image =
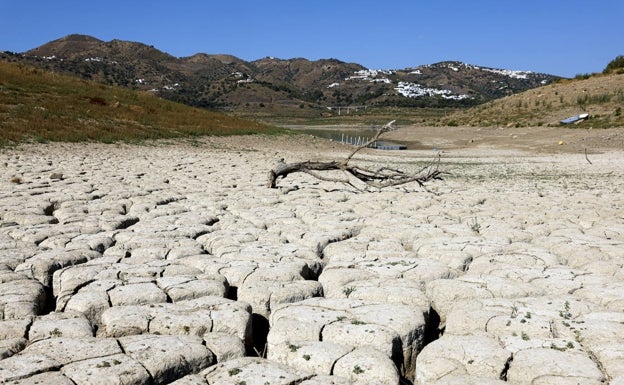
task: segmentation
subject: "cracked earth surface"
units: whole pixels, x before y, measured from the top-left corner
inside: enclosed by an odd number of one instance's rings
[[[413,186],[363,193],[300,173],[279,181],[280,189],[265,188],[267,172],[281,156],[290,161],[344,156],[348,149],[307,137],[274,139],[247,137],[146,145],[59,144],[29,145],[1,150],[0,211],[0,381],[13,384],[370,384],[624,384],[624,164],[621,152],[612,149],[591,155],[591,165],[583,154],[547,154],[489,148],[443,150],[441,168],[451,173],[423,190]],[[357,161],[416,169],[433,155],[429,150],[362,154]]]

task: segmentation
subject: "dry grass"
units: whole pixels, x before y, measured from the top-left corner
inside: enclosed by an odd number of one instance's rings
[[[441,121],[439,125],[466,125],[487,127],[496,126],[530,127],[541,126],[558,126],[560,120],[574,115],[586,112],[590,114],[590,119],[573,127],[611,128],[624,126],[624,114],[621,109],[624,104],[624,74],[614,75],[594,75],[587,79],[581,79],[563,80],[549,85],[497,100],[463,111],[458,112]]]
[[[270,105],[261,108],[254,106],[248,108],[235,110],[232,113],[241,118],[257,120],[280,126],[294,126],[298,125],[321,126],[333,126],[350,125],[367,127],[372,125],[380,126],[392,120],[397,120],[397,125],[409,125],[440,121],[453,112],[461,110],[460,108],[424,108],[402,107],[386,107],[370,106],[365,109],[344,108],[339,115],[336,109],[330,111],[326,108],[311,107],[306,104],[304,108],[290,106]]]
[[[63,141],[67,142],[88,141],[113,142],[118,141],[137,141],[149,139],[172,138],[205,135],[271,134],[283,131],[264,124],[192,107],[160,99],[148,93],[107,86],[12,63],[0,62],[0,145],[5,145],[31,141]]]
[[[394,107],[374,107],[347,112],[337,115],[335,111],[330,113],[325,109],[312,108],[306,104],[304,108],[277,106],[269,106],[262,108],[249,108],[234,112],[239,116],[252,119],[259,119],[273,124],[284,125],[381,125],[390,120],[397,119],[397,125],[438,126],[509,127],[552,127],[561,126],[559,120],[588,111],[591,118],[581,123],[564,127],[585,128],[607,128],[624,127],[624,74],[601,75],[595,74],[587,78],[564,80],[467,109],[406,108]]]

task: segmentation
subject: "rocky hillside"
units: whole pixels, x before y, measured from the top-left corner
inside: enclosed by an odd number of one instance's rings
[[[471,106],[544,85],[556,80],[555,76],[530,72],[495,69],[455,62],[444,62],[397,70],[372,70],[355,63],[348,63],[335,59],[327,59],[312,61],[302,58],[284,60],[270,57],[248,62],[230,55],[212,55],[201,53],[188,57],[177,58],[146,44],[117,40],[107,42],[85,35],[70,35],[23,53],[3,52],[0,56],[3,60],[24,62],[48,69],[110,84],[151,91],[163,97],[200,107],[239,108],[270,105],[326,107],[367,105],[372,106],[407,106],[430,107]]]

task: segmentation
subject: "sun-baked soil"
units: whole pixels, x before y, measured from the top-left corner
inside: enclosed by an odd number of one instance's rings
[[[386,135],[387,139],[393,139],[407,144],[408,148],[417,144],[435,147],[440,149],[447,148],[451,149],[466,148],[489,148],[522,150],[541,153],[573,153],[586,151],[590,152],[603,151],[607,149],[624,149],[624,129],[588,129],[537,127],[507,128],[479,127],[414,127],[401,128]]]
[[[413,126],[401,126],[394,130],[383,135],[384,139],[397,143],[405,144],[409,150],[428,149],[437,149],[441,151],[468,149],[489,149],[523,151],[535,153],[584,153],[586,149],[588,153],[624,149],[624,129],[619,128],[603,129],[583,129],[577,128],[573,125],[564,127],[523,127],[517,128],[497,127],[426,127],[411,125]],[[320,129],[325,130],[332,129],[339,130],[344,129],[351,130],[358,129],[359,126],[347,125],[343,126],[325,126],[305,127],[306,130]],[[303,129],[304,126],[296,126],[295,129]],[[238,141],[238,139],[231,138],[227,141]],[[292,145],[296,145],[299,140],[294,140]],[[306,142],[305,147],[310,147]]]

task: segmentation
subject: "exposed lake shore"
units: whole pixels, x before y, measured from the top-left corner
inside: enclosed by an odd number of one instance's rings
[[[0,150],[3,177],[0,181],[0,382],[23,384],[44,383],[71,384],[379,384],[624,384],[624,149],[620,130],[433,128],[405,127],[389,134],[389,140],[418,143],[423,148],[400,151],[365,150],[353,160],[362,164],[416,170],[439,154],[445,180],[367,192],[300,173],[278,181],[278,189],[266,188],[267,172],[278,162],[343,159],[354,147],[309,136],[254,136],[205,138],[194,141],[164,141],[142,144],[27,144]]]

